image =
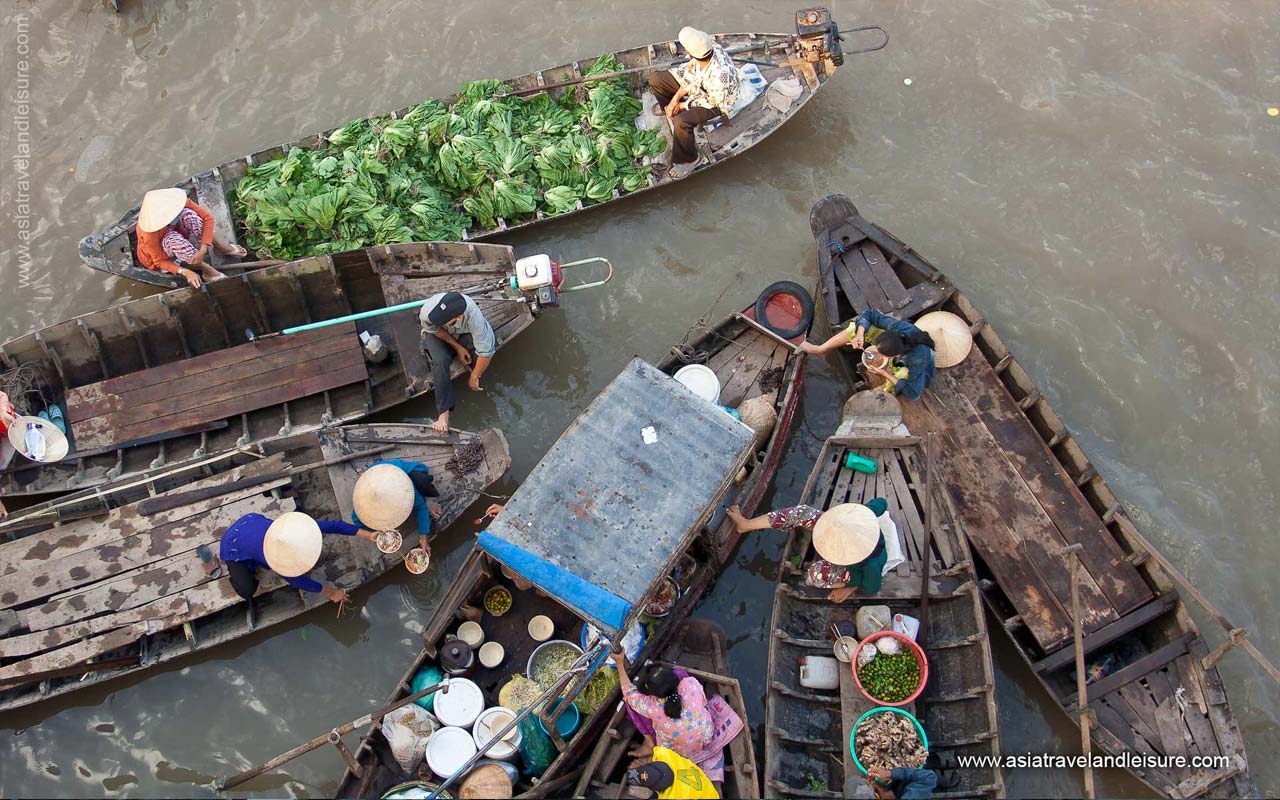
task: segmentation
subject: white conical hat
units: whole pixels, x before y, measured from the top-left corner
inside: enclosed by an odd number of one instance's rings
[[[272,522],[264,538],[263,550],[268,566],[275,572],[284,577],[296,577],[306,574],[319,562],[322,549],[322,535],[318,525],[310,516],[300,512],[287,512]]]
[[[872,554],[882,534],[875,513],[863,504],[847,503],[838,505],[824,512],[813,528],[813,545],[819,556],[832,564],[843,566],[859,563]]]
[[[922,316],[915,321],[915,325],[929,334],[934,339],[935,365],[939,368],[945,368],[957,365],[965,360],[973,345],[973,336],[969,326],[959,315],[945,311],[933,311]]]
[[[408,519],[412,511],[414,500],[414,488],[411,480],[406,472],[393,464],[376,464],[365,471],[358,480],[353,490],[353,505],[356,515],[365,526],[377,530],[387,530],[396,529]]]
[[[141,231],[150,233],[161,230],[170,224],[184,208],[187,201],[187,195],[183,189],[175,187],[148,191],[144,196],[139,213],[137,226]]]
[[[16,451],[28,459],[42,463],[53,463],[65,458],[69,450],[69,443],[64,433],[48,419],[34,416],[19,416],[8,427],[8,440]],[[26,433],[29,425],[35,426],[44,440],[44,450],[37,459],[36,453],[30,452],[26,440]]]

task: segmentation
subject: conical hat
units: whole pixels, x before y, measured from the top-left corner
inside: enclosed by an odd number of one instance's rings
[[[472,771],[463,782],[460,788],[459,795],[464,800],[468,800],[473,798],[487,800],[500,800],[513,797],[512,783],[506,771],[501,767],[495,764],[488,764],[479,767]]]
[[[48,419],[34,416],[19,416],[8,427],[8,440],[16,451],[28,459],[42,463],[51,463],[59,461],[66,457],[69,449],[69,443],[64,433]],[[34,425],[43,437],[45,446],[40,458],[36,458],[36,454],[29,451],[26,441],[26,433],[29,425]]]
[[[188,198],[184,190],[175,187],[148,191],[144,196],[138,216],[138,228],[144,232],[155,232],[161,230],[170,224],[184,208]]]
[[[320,559],[322,548],[322,535],[318,525],[310,516],[300,512],[287,512],[272,522],[264,538],[263,550],[268,566],[275,572],[284,577],[298,577],[310,571]]]
[[[819,556],[830,563],[841,566],[856,564],[867,558],[874,550],[880,537],[880,526],[873,511],[862,504],[848,503],[838,505],[824,512],[813,528],[813,545]]]
[[[938,368],[945,368],[957,365],[965,360],[973,345],[973,336],[969,326],[959,315],[945,311],[933,311],[922,316],[914,322],[916,326],[930,334],[935,344],[935,363]]]
[[[396,465],[383,463],[372,466],[361,475],[353,490],[353,507],[358,518],[366,527],[376,530],[387,530],[396,529],[408,519],[412,511],[414,502],[414,487],[407,473]]]

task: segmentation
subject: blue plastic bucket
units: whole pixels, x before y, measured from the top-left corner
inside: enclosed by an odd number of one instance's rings
[[[580,723],[580,713],[576,705],[570,703],[554,724],[561,739],[568,740],[578,728]],[[538,718],[538,724],[543,733],[549,734],[542,719]]]
[[[863,721],[878,714],[887,713],[894,713],[902,715],[911,721],[915,727],[921,743],[926,751],[930,748],[927,736],[919,720],[910,713],[899,708],[884,706],[871,709],[861,715],[856,721],[852,728],[849,741],[849,748],[855,764],[864,775],[869,771],[861,763],[858,759],[855,747],[855,740],[857,731]]]

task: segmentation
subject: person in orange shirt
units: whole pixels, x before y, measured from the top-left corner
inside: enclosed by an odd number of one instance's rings
[[[144,196],[136,225],[138,260],[145,268],[182,275],[193,288],[199,288],[204,280],[215,280],[226,276],[204,261],[211,244],[218,252],[239,258],[248,254],[244,247],[223,243],[214,235],[214,219],[210,212],[187,198],[181,187],[148,191]]]

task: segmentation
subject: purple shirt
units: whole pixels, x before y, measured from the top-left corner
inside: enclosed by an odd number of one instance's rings
[[[250,563],[256,567],[270,570],[263,551],[263,541],[272,521],[261,514],[251,513],[241,517],[229,527],[222,537],[220,544],[220,559],[228,562],[237,561]],[[341,521],[316,520],[322,533],[349,536],[357,535],[359,527]],[[296,577],[281,577],[289,584],[303,591],[318,593],[324,589],[321,583],[304,574]]]

